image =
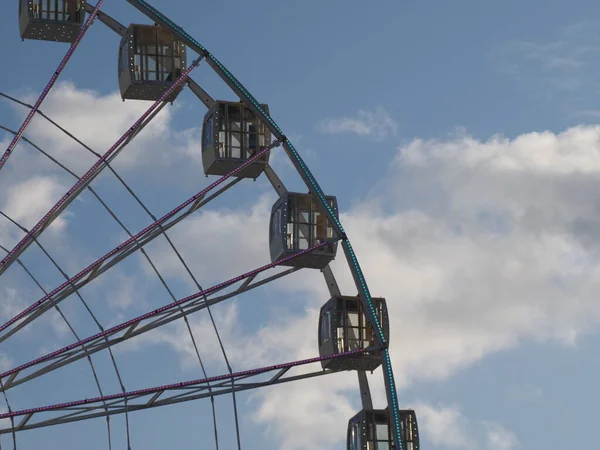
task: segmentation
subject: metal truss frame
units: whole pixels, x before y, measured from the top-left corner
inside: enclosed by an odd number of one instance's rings
[[[369,324],[373,327],[374,333],[378,346],[382,348],[383,373],[387,399],[393,422],[393,440],[397,450],[402,450],[402,442],[401,419],[399,413],[397,394],[391,361],[387,342],[377,316],[365,278],[355,253],[343,227],[326,200],[324,192],[296,149],[281,129],[259,103],[234,75],[210,52],[177,24],[144,0],[125,0],[156,23],[176,34],[187,46],[201,56],[205,58],[207,63],[214,71],[249,108],[254,113],[263,119],[265,124],[276,138],[282,140],[284,148],[290,160],[303,180],[308,190],[312,194],[320,209],[330,220],[335,232],[342,240],[342,246],[364,309],[371,313],[365,315]]]
[[[246,277],[244,281],[232,292],[211,298],[204,298],[212,291],[214,293],[226,288],[226,285],[217,289],[211,288],[179,301],[175,304],[171,304],[123,323],[50,353],[35,360],[9,370],[0,374],[3,385],[5,391],[98,352],[133,338],[201,310],[254,289],[275,280],[286,276],[299,270],[299,268],[291,268],[261,280],[253,282],[258,273]],[[20,376],[24,370],[42,365],[42,367],[28,374]]]
[[[362,353],[366,349],[361,349],[324,357],[318,357],[223,375],[123,393],[23,410],[0,414],[0,419],[9,418],[24,417],[15,427],[16,431],[55,425],[122,413],[126,411],[132,411],[162,406],[219,395],[259,388],[334,373],[328,370],[321,370],[295,375],[285,376],[289,370],[295,367],[318,362],[328,359],[341,358]],[[31,423],[31,419],[38,415],[52,412],[63,412],[58,416]],[[267,380],[247,382],[253,378],[275,371],[277,372]],[[0,429],[0,434],[13,433],[13,427]],[[212,393],[206,392],[209,388],[209,382]],[[126,405],[122,402],[126,400],[130,402]]]
[[[27,235],[0,264],[0,276],[42,232],[91,182],[108,164],[156,115],[167,104],[164,100],[178,85],[185,83],[204,105],[210,108],[214,103],[212,97],[188,75],[203,59],[246,105],[261,118],[276,139],[274,143],[249,159],[247,164],[276,146],[282,145],[322,212],[328,217],[343,248],[364,308],[372,313],[365,316],[374,330],[378,348],[382,350],[383,371],[388,404],[395,423],[393,438],[397,449],[402,449],[397,403],[397,396],[388,349],[388,343],[382,333],[360,265],[339,220],[326,202],[324,194],[313,175],[287,137],[249,92],[212,54],[177,25],[144,0],[125,0],[156,23],[174,32],[198,57],[174,84],[128,131],[96,164],[91,168],[67,194]],[[87,406],[93,402],[88,400],[5,414],[0,414],[0,418],[25,416],[17,426],[0,430],[0,434],[177,403],[184,401],[261,387],[329,373],[322,371],[288,377],[284,376],[291,367],[308,363],[302,362],[288,363],[289,367],[275,366],[256,370],[251,374],[244,372],[171,385],[98,398],[93,401],[104,402],[101,406]],[[233,284],[202,291],[177,310],[173,304],[153,316],[127,322],[128,325],[117,330],[112,329],[71,345],[69,349],[54,356],[44,357],[44,366],[31,373],[18,378],[22,370],[40,363],[27,364],[0,375],[0,380],[7,377],[2,390],[6,390],[94,353],[264,284],[298,270],[293,268],[254,283],[256,273],[246,276],[244,282],[232,292],[208,299],[207,293],[213,294]],[[233,173],[223,177],[198,194],[131,238],[85,269],[8,323],[0,328],[0,343],[92,280],[240,181],[236,179],[206,198],[208,191],[232,176]],[[125,34],[126,28],[116,20],[91,5],[85,5],[87,12],[95,12],[99,20],[121,36]],[[363,408],[373,408],[366,374],[359,371],[358,376]],[[279,195],[286,192],[286,188],[272,168],[268,165],[264,173]],[[341,295],[333,273],[329,266],[322,271],[331,295]],[[276,369],[272,367],[281,367],[270,380],[248,383],[244,380]],[[64,415],[32,423],[31,419],[45,411],[63,411]],[[326,358],[313,358],[310,362],[334,358],[330,356]],[[130,400],[139,403],[122,404]],[[222,383],[208,384],[221,379]]]
[[[197,210],[240,181],[239,177],[206,198],[207,193],[224,182],[253,161],[280,144],[279,140],[275,142],[258,152],[232,173],[222,177],[163,216],[121,244],[87,267],[26,309],[0,326],[0,343],[21,329],[58,303],[128,256],[144,246],[192,213]],[[183,211],[188,207],[187,211]]]

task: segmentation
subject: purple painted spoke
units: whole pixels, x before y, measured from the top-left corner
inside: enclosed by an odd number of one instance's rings
[[[14,257],[18,255],[20,250],[24,251],[42,231],[47,226],[52,222],[52,215],[57,212],[60,208],[66,207],[76,197],[75,193],[80,189],[88,185],[99,173],[109,158],[117,149],[142,123],[188,76],[191,71],[196,67],[200,60],[200,57],[188,68],[183,73],[174,83],[128,130],[81,178],[77,182],[45,215],[8,254],[0,263],[0,273],[2,273],[3,266]]]
[[[44,100],[52,88],[82,39],[85,34],[91,25],[99,10],[104,0],[99,0],[96,6],[90,16],[85,23],[76,39],[71,45],[69,49],[40,96],[33,107],[0,160],[0,170],[1,170],[18,143]]]
[[[254,369],[206,378],[171,384],[116,394],[52,405],[0,414],[0,419],[3,419],[47,411],[58,410],[65,408],[118,399],[151,394],[167,390],[180,389],[198,384],[202,384],[244,376],[251,375],[256,375],[267,372],[318,362],[325,360],[338,358],[363,353],[367,349],[359,349],[346,352],[323,356]]]
[[[81,271],[33,304],[0,326],[0,332],[4,330],[40,306],[68,286],[79,280],[116,254],[122,249],[134,242],[153,229],[159,226],[182,210],[237,173],[270,150],[270,147],[265,147],[246,161],[239,167],[217,180],[201,191],[174,209],[127,240]]]
[[[106,330],[50,353],[17,367],[0,374],[0,380],[3,378],[53,358],[71,350],[103,337],[113,334],[141,321],[155,316],[183,304],[225,288],[242,280],[289,261],[327,245],[329,242],[324,242],[316,246],[304,250],[282,259],[241,275],[179,300],[171,303]]]

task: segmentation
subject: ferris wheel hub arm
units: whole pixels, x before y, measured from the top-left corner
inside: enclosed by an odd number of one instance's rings
[[[3,155],[0,159],[0,171],[1,171],[33,119],[37,111],[51,90],[69,61],[87,31],[90,27],[104,0],[99,0],[97,4],[92,10],[90,16],[83,26],[63,58],[36,102],[29,113]]]
[[[71,344],[0,374],[0,380],[7,378],[3,385],[5,391],[25,382],[31,380],[65,365],[130,338],[134,335],[138,335],[157,327],[155,326],[145,325],[141,328],[137,327],[141,322],[178,311],[183,317],[190,313],[180,308],[195,301],[204,301],[204,307],[208,307],[209,303],[206,298],[208,294],[213,294],[248,278],[254,279],[256,275],[312,252],[329,244],[331,242],[326,242],[268,264],[186,297],[149,312]],[[33,373],[23,375],[18,379],[14,379],[23,371],[42,364],[47,363],[42,368]],[[222,297],[227,298],[250,289],[249,284],[244,284],[232,295]],[[162,325],[175,319],[174,317],[160,324]],[[36,310],[37,315],[42,313]],[[108,337],[112,341],[107,341]]]
[[[43,217],[9,253],[4,259],[0,261],[0,276],[13,263],[70,204],[118,154],[124,148],[122,144],[127,141],[130,136],[155,111],[187,77],[192,70],[198,66],[203,57],[202,55],[197,58],[167,90],[162,95],[128,130],[79,180]],[[33,115],[33,108],[29,115]]]
[[[145,409],[193,400],[200,398],[247,390],[333,373],[332,371],[323,370],[286,377],[283,376],[292,368],[319,362],[325,359],[332,359],[348,357],[365,352],[364,348],[347,352],[295,361],[259,368],[177,383],[98,397],[9,412],[0,414],[0,419],[24,417],[17,428],[8,427],[0,430],[1,434],[89,419],[95,417],[101,417],[125,412]],[[64,414],[44,420],[27,425],[31,418],[38,414],[48,413],[64,412]],[[266,381],[244,382],[253,377],[274,371],[278,372]],[[206,392],[210,387],[213,392]],[[172,394],[165,396],[167,392]]]
[[[195,195],[138,233],[127,240],[87,267],[45,296],[0,326],[0,343],[70,295],[76,290],[113,266],[118,262],[145,245],[152,240],[193,212],[216,197],[218,191],[200,203],[196,201],[202,198],[210,191],[230,178],[264,154],[281,143],[275,141],[251,157],[243,164],[228,174],[223,176]],[[221,188],[222,191],[229,188],[239,181],[239,179]],[[176,217],[179,213],[192,204],[188,211]]]
[[[115,19],[102,11],[97,11],[97,18],[103,23],[116,33],[124,37],[127,32],[127,27],[123,25]],[[94,9],[90,4],[86,3],[84,8],[87,13],[92,13]]]

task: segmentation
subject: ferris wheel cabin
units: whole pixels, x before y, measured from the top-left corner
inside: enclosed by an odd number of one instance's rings
[[[333,227],[326,215],[321,212],[313,198],[310,194],[288,192],[278,199],[272,207],[269,236],[271,259],[274,262],[315,246],[325,241],[333,238]],[[335,258],[337,250],[337,242],[331,242],[325,246],[281,264],[287,266],[319,269],[323,269]],[[326,200],[336,215],[338,215],[337,202],[335,196],[327,196]]]
[[[319,326],[319,352],[321,357],[349,351],[368,348],[376,344],[374,333],[373,329],[367,321],[360,297],[342,296],[333,297],[321,308]],[[351,370],[374,371],[381,363],[380,351],[371,351],[355,355],[322,361],[322,368],[336,371]],[[389,322],[386,302],[384,298],[372,298],[373,305],[383,332],[384,338],[389,340]]]
[[[183,73],[186,62],[186,48],[183,42],[173,33],[157,25],[147,25],[131,24],[123,37],[120,44],[118,68],[120,92],[123,99],[157,101],[174,83]],[[166,100],[172,102],[183,89],[183,85],[179,85]]]
[[[202,157],[205,174],[223,176],[238,168],[263,147],[271,144],[271,135],[270,131],[253,111],[241,102],[218,101],[209,109],[204,118],[202,136]],[[233,176],[237,178],[258,178],[269,162],[269,151],[253,161]],[[268,105],[260,105],[268,114],[269,110]]]
[[[347,443],[347,450],[390,450],[395,449],[391,432],[391,427],[389,413],[389,409],[381,410],[372,410],[364,409],[349,421]],[[413,410],[399,410],[401,420],[400,424],[402,444],[402,450],[419,450],[419,439],[416,415]]]
[[[19,18],[20,34],[22,39],[26,39],[73,43],[79,34],[83,26],[85,19],[85,11],[84,9],[86,0],[19,0]]]

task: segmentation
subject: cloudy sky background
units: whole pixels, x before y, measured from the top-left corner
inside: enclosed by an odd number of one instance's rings
[[[268,103],[275,119],[293,140],[327,193],[338,195],[343,222],[354,245],[373,294],[387,298],[391,316],[391,352],[402,404],[417,409],[424,449],[491,450],[594,448],[597,393],[600,268],[598,252],[600,149],[598,62],[600,7],[592,2],[504,2],[485,6],[476,1],[414,5],[390,1],[365,4],[342,2],[221,2],[198,6],[195,2],[158,0],[154,3],[216,54],[260,100]],[[305,271],[212,309],[234,371],[315,356],[318,309],[329,297],[320,274]],[[356,378],[351,372],[239,395],[240,423],[244,449],[343,449],[347,420],[360,408]],[[171,230],[170,235],[202,286],[207,287],[269,262],[267,236],[269,211],[276,198],[266,180],[246,181]],[[155,216],[161,216],[213,181],[202,174],[199,133],[205,109],[188,91],[166,108],[115,161],[114,167]],[[97,152],[104,153],[151,104],[120,100],[116,76],[118,37],[96,22],[41,109]],[[171,291],[167,293],[144,256],[136,253],[80,292],[104,328],[116,324],[198,290],[162,237],[146,249]],[[203,377],[185,324],[179,322],[113,349],[127,390]],[[69,277],[129,237],[89,192],[84,192],[39,241]],[[32,227],[75,180],[23,142],[0,174],[0,210],[26,227]],[[210,402],[203,401],[130,414],[132,448],[214,448]],[[67,49],[64,45],[19,40],[16,16],[1,15],[0,37],[8,66],[0,74],[0,90],[33,103]],[[86,360],[8,392],[13,410],[99,395]],[[7,369],[74,341],[73,334],[55,311],[0,346],[0,367]],[[107,449],[106,422],[99,420],[18,434],[17,448]],[[95,157],[37,117],[26,136],[80,176],[95,161]],[[153,221],[108,170],[91,185],[133,234]],[[0,278],[0,318],[6,319],[44,295],[16,264]],[[209,376],[228,371],[206,311],[191,316],[189,322]],[[39,248],[31,246],[21,258],[47,291],[65,280]],[[60,306],[80,338],[99,330],[75,295]],[[221,448],[235,448],[231,397],[221,396],[216,402]],[[104,393],[120,392],[108,353],[93,358]],[[206,66],[191,74],[215,99],[234,99]],[[283,153],[275,151],[271,162],[290,190],[305,190]],[[106,0],[105,10],[123,23],[148,22],[126,3]],[[0,125],[17,130],[27,110],[1,100]],[[0,245],[11,249],[23,232],[0,216]],[[356,294],[342,254],[332,265],[344,294]],[[113,448],[126,448],[124,416],[111,419]],[[377,405],[384,405],[380,370],[370,377]],[[0,148],[5,149],[12,136],[0,131]]]

